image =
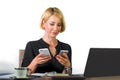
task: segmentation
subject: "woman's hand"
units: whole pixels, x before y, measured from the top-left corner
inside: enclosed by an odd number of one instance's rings
[[[33,62],[37,64],[42,64],[46,62],[51,59],[51,56],[44,56],[43,54],[39,54],[33,59],[32,63]]]
[[[38,64],[42,64],[50,60],[51,58],[51,56],[45,56],[42,54],[38,54],[32,61],[28,67],[31,71],[31,73],[34,73],[36,69]]]
[[[56,58],[62,65],[66,67],[70,67],[71,65],[71,64],[68,57],[66,53],[62,53],[64,54],[58,54],[56,57]]]

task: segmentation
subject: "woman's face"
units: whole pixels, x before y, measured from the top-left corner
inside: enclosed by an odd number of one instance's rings
[[[43,23],[45,30],[47,34],[48,35],[50,36],[48,37],[55,38],[61,30],[61,26],[62,27],[60,18],[54,15],[53,15],[44,23]]]

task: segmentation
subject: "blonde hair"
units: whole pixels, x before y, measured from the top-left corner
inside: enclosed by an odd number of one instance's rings
[[[44,20],[45,23],[52,15],[55,15],[60,18],[62,27],[61,26],[61,31],[59,32],[64,32],[66,27],[65,22],[64,16],[60,9],[59,9],[56,7],[49,7],[49,8],[45,10],[45,11],[41,17],[41,21],[40,26],[43,30],[44,28],[42,25]]]

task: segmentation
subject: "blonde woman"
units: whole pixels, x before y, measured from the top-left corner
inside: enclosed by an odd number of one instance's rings
[[[65,27],[66,27],[64,18],[63,14],[59,8],[55,7],[48,7],[50,8],[46,9],[41,18],[40,28],[41,27],[44,31],[45,29],[45,32],[43,36],[43,38],[42,36],[39,40],[33,41],[29,41],[26,46],[25,51],[24,57],[22,65],[24,67],[28,67],[31,71],[33,73],[41,73],[50,72],[54,71],[58,73],[66,73],[71,74],[72,72],[71,65],[72,67],[71,60],[71,54],[72,56],[71,46],[69,44],[62,42],[57,39],[56,40],[56,36],[60,33],[64,32],[65,31]],[[50,54],[51,55],[45,56],[43,55],[45,54],[44,52],[42,53],[39,52],[39,49],[44,49],[44,48],[48,49]],[[60,51],[62,50],[67,50],[67,52],[63,52],[61,55]]]

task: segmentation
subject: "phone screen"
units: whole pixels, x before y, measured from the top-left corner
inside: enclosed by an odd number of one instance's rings
[[[60,54],[67,53],[68,53],[68,50],[60,50]]]
[[[46,56],[50,55],[50,53],[48,49],[49,48],[41,48],[43,49],[39,49],[39,53],[40,53]]]

